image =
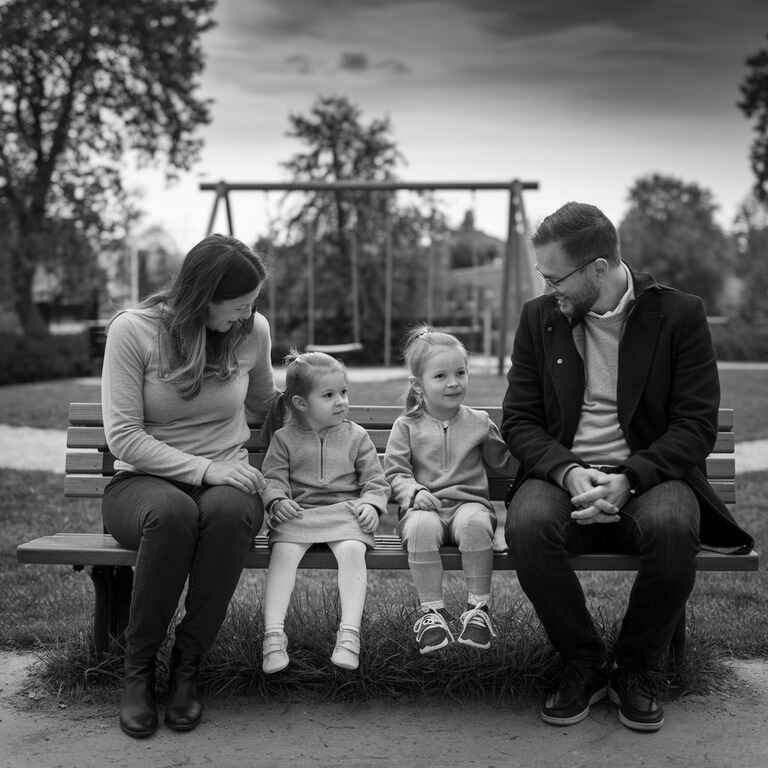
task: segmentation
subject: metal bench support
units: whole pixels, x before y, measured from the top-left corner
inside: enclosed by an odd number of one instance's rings
[[[94,585],[95,599],[94,622],[94,645],[97,656],[101,657],[109,649],[110,638],[121,640],[128,622],[133,581],[133,571],[131,567],[123,566],[97,566],[91,567],[90,576]]]

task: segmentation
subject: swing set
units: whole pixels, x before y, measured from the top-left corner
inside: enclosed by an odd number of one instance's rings
[[[539,182],[514,180],[506,182],[384,182],[362,181],[327,182],[259,182],[233,183],[225,181],[200,183],[199,190],[215,194],[206,234],[213,232],[220,201],[223,202],[229,235],[235,234],[229,193],[261,191],[264,195],[269,229],[269,244],[273,243],[274,223],[269,214],[269,194],[275,192],[361,192],[395,194],[399,191],[419,193],[443,191],[465,191],[471,194],[470,212],[474,213],[475,191],[505,191],[509,194],[507,236],[503,262],[498,353],[498,374],[503,374],[506,355],[511,299],[518,313],[524,302],[535,293],[536,281],[526,242],[527,222],[523,201],[523,190],[538,190]],[[352,227],[348,239],[351,281],[351,340],[330,344],[315,344],[315,269],[316,227],[314,222],[305,222],[305,251],[307,267],[307,350],[339,355],[362,350],[359,298],[359,246],[356,228]],[[391,348],[393,253],[392,234],[393,218],[387,203],[384,238],[385,265],[384,330],[384,365],[391,365]],[[430,244],[428,268],[427,323],[432,321],[433,246]],[[274,285],[268,281],[270,308],[275,306]],[[477,265],[474,231],[470,243],[473,265]],[[478,327],[477,307],[479,303],[476,294],[472,322],[474,328]],[[513,296],[510,288],[514,284]]]

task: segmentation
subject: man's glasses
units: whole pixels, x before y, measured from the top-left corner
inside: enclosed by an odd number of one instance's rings
[[[537,266],[536,270],[546,284],[553,288],[555,288],[574,274],[582,270],[595,261],[600,258],[604,258],[601,256],[596,256],[559,278],[552,278],[544,275]]]

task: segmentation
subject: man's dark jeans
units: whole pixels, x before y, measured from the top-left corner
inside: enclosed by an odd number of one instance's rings
[[[620,666],[637,671],[657,668],[661,665],[673,633],[695,581],[695,560],[699,547],[699,505],[691,489],[682,481],[665,482],[630,500],[620,512],[620,520],[615,523],[580,525],[571,520],[572,505],[568,494],[555,484],[530,478],[522,484],[510,502],[506,530],[508,544],[516,559],[519,582],[532,603],[554,647],[565,661],[583,668],[601,665],[606,656],[606,650],[588,612],[582,587],[569,562],[569,555],[602,551],[637,554],[641,561],[614,651],[614,658]]]
[[[194,486],[173,482],[159,477],[124,472],[117,475],[105,489],[102,506],[105,528],[124,546],[138,550],[135,566],[134,585],[126,637],[126,658],[145,660],[153,658],[164,638],[187,579],[189,583],[185,603],[185,615],[176,629],[176,646],[183,653],[196,658],[208,650],[225,616],[230,599],[237,585],[250,545],[251,537],[261,526],[263,511],[260,498],[229,486]]]

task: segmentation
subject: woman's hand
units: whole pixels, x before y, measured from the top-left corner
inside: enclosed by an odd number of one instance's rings
[[[379,524],[379,516],[375,506],[365,503],[357,507],[356,512],[359,522],[362,531],[366,533],[373,533],[377,528]]]
[[[413,509],[430,510],[439,512],[442,506],[440,499],[425,489],[420,489],[416,494],[413,501]]]
[[[256,494],[265,487],[265,481],[260,471],[249,464],[239,461],[212,461],[204,474],[203,483],[210,485],[229,485],[249,494]]]
[[[275,501],[271,506],[269,512],[271,522],[284,522],[290,519],[303,518],[303,513],[301,508],[297,502],[291,499],[284,498]]]

